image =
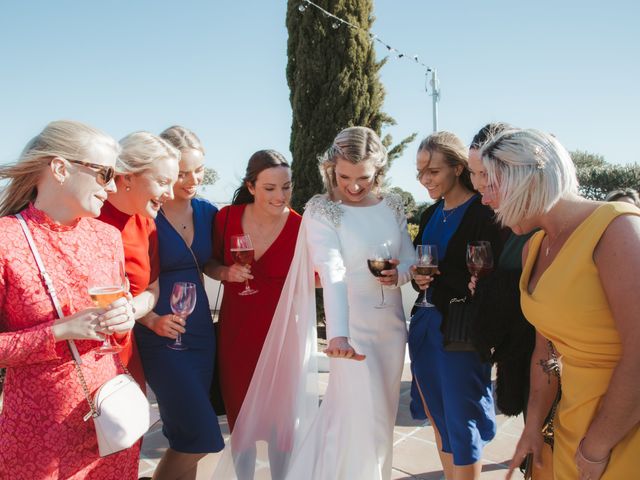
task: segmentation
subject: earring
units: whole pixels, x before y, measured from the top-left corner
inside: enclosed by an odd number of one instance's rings
[[[60,181],[59,179],[59,183],[60,187],[62,187],[65,181],[65,180],[64,176]]]
[[[131,187],[130,186],[126,186],[125,189],[126,192],[130,192],[131,191]]]

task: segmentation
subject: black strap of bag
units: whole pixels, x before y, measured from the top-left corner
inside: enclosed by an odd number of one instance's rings
[[[210,401],[213,408],[217,415],[225,415],[226,413],[220,382],[219,369],[219,363],[218,358],[216,358],[213,376],[210,391]],[[222,251],[221,258],[224,259],[224,251],[226,230],[229,218],[230,207],[228,207],[223,230],[222,239]],[[220,282],[216,297],[214,308],[214,312],[218,312],[218,307],[222,286],[222,282]],[[219,340],[219,320],[214,323],[214,328],[217,344]]]
[[[445,351],[476,351],[471,339],[472,324],[478,309],[471,301],[465,298],[451,298],[446,316],[443,320],[442,330],[443,336],[443,346]]]

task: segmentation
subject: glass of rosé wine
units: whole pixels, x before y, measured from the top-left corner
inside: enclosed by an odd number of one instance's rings
[[[239,234],[237,235],[232,235],[230,240],[230,250],[233,261],[241,266],[250,265],[254,259],[254,248],[250,236],[247,234]],[[250,287],[249,280],[245,280],[245,289],[238,294],[242,296],[253,295],[259,291]]]

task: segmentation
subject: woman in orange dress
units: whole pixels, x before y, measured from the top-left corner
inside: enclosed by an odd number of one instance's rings
[[[522,311],[536,329],[536,343],[531,362],[531,385],[525,426],[510,466],[510,474],[530,452],[539,463],[543,440],[541,428],[557,392],[558,383],[554,374],[554,352],[548,350],[548,340],[552,341],[560,357],[562,393],[554,421],[553,472],[556,479],[618,480],[637,477],[637,457],[640,450],[640,389],[637,380],[640,376],[640,282],[637,273],[640,269],[640,257],[634,253],[640,241],[640,209],[618,202],[602,203],[579,197],[575,168],[569,154],[554,136],[535,130],[506,130],[482,148],[482,157],[490,182],[497,190],[497,212],[499,220],[519,235],[540,227],[523,250],[523,270],[520,282]]]
[[[120,298],[106,309],[94,308],[88,292],[88,276],[104,270],[123,257],[122,242],[117,230],[95,219],[110,192],[114,192],[113,174],[119,147],[111,137],[78,122],[58,121],[51,123],[27,145],[18,164],[0,167],[0,178],[9,180],[0,199],[0,358],[0,367],[7,368],[3,410],[0,416],[0,479],[66,479],[129,480],[137,478],[139,449],[137,445],[103,458],[99,456],[94,422],[82,419],[89,409],[67,340],[73,340],[79,354],[82,373],[92,394],[105,382],[121,372],[114,356],[99,354],[103,334],[112,334],[114,343],[121,344],[127,341],[134,323],[131,305],[127,299]],[[15,215],[19,211],[23,216],[54,287],[65,318],[58,318],[50,296],[42,281],[33,253]]]
[[[164,201],[173,197],[173,184],[177,181],[180,153],[164,140],[148,132],[135,132],[120,140],[122,150],[116,166],[117,173],[115,179],[117,191],[111,192],[102,209],[99,219],[115,227],[121,232],[125,257],[125,268],[130,284],[130,292],[133,298],[136,320],[143,324],[148,320],[144,318],[151,312],[157,301],[159,267],[157,234],[154,220]],[[133,335],[120,353],[120,357],[141,387],[145,388],[144,374],[134,337]]]

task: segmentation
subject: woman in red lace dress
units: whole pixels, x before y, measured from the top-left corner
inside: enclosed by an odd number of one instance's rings
[[[108,193],[115,188],[113,181],[114,167],[119,150],[117,143],[105,134],[77,122],[60,121],[51,123],[28,144],[18,164],[0,167],[0,179],[10,180],[0,199],[0,358],[0,367],[7,367],[3,410],[0,416],[0,479],[93,479],[102,480],[131,479],[137,477],[139,449],[135,446],[104,458],[99,457],[95,430],[92,421],[82,421],[89,410],[68,344],[65,340],[74,340],[82,362],[82,371],[91,392],[120,372],[114,356],[97,354],[103,334],[113,334],[114,341],[121,344],[127,341],[134,322],[132,309],[128,299],[121,298],[106,309],[94,308],[88,293],[88,275],[106,269],[115,260],[122,259],[122,244],[117,230],[91,217],[97,217]],[[32,252],[14,214],[19,212],[23,215],[55,288],[65,316],[62,320],[57,317],[50,296],[44,286]]]
[[[173,185],[177,180],[179,169],[178,165],[180,152],[164,140],[150,133],[140,131],[126,136],[120,142],[122,150],[116,166],[117,174],[115,180],[118,190],[110,193],[98,219],[115,227],[120,231],[124,245],[125,267],[130,284],[130,292],[133,298],[136,320],[147,326],[146,316],[151,312],[156,303],[159,290],[158,281],[159,272],[158,243],[155,219],[164,201],[173,197]],[[144,374],[134,335],[119,354],[121,358],[143,390],[145,389]]]

